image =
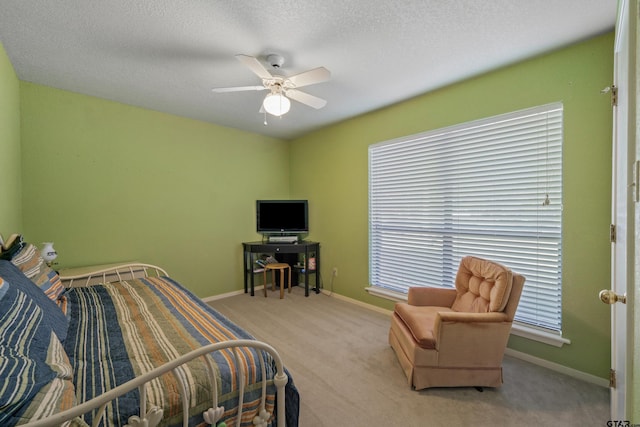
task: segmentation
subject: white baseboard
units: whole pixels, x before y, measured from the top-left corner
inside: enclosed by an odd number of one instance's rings
[[[515,350],[507,348],[505,354],[531,363],[569,376],[586,382],[608,388],[609,384],[608,380],[552,362]],[[385,309],[357,300],[322,289],[323,293],[330,296],[387,315],[391,315],[393,311]]]
[[[215,301],[218,300],[238,295],[243,294],[244,294],[244,290],[236,290],[238,291],[234,291],[222,294],[215,295],[203,298],[201,299],[205,302]],[[259,286],[255,286],[254,289],[254,293],[258,290],[262,290],[263,286],[261,285]]]
[[[349,302],[353,304],[384,314],[390,316],[393,314],[393,310],[389,310],[379,307],[357,300],[335,293],[325,290],[327,289],[322,289],[321,292],[329,296],[345,301]]]
[[[577,370],[527,354],[522,352],[508,348],[504,351],[506,355],[523,360],[569,376],[586,382],[607,388],[609,388],[609,381],[603,378]]]

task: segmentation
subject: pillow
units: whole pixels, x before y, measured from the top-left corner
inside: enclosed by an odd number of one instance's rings
[[[30,280],[11,262],[4,260],[0,260],[0,277],[25,294],[41,309],[46,323],[53,331],[61,342],[64,343],[67,333],[68,321],[64,314],[56,304],[37,286]]]
[[[44,310],[20,288],[4,278],[0,277],[0,376],[2,383],[0,390],[0,426],[10,426],[46,416],[73,407],[75,393],[72,381],[72,369],[62,345],[53,331]]]
[[[10,261],[16,266],[30,279],[43,290],[52,301],[57,302],[65,291],[58,274],[46,264],[39,251],[35,245],[26,242],[19,251],[15,251]]]

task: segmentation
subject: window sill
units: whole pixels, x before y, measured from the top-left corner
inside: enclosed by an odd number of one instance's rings
[[[379,287],[371,286],[364,289],[371,295],[386,299],[397,302],[407,302],[407,295],[403,293],[399,292],[392,291]]]
[[[521,323],[514,321],[511,331],[512,335],[518,336],[532,340],[538,341],[556,347],[561,347],[565,344],[571,344],[571,341],[560,334],[550,332]]]
[[[570,340],[563,337],[559,334],[547,331],[515,321],[512,326],[511,333],[513,335],[540,342],[549,345],[557,347],[561,347],[566,344],[571,344]],[[373,286],[364,288],[368,293],[374,296],[397,302],[407,302],[407,295],[403,293],[388,290]]]

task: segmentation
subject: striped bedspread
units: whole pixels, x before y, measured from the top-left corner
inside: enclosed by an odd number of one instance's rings
[[[64,345],[73,369],[77,400],[81,403],[183,354],[207,344],[236,339],[253,339],[250,335],[196,297],[178,283],[167,277],[130,280],[86,287],[72,288],[66,292],[69,323],[68,334]],[[235,362],[232,349],[212,353],[215,364],[219,406],[225,406],[225,416],[221,419],[229,425],[235,425],[239,386],[238,368],[245,370],[245,389],[242,422],[242,426],[253,426],[252,420],[258,414],[261,401],[259,357],[266,361],[267,377],[272,378],[275,372],[270,355],[259,351],[244,348],[238,350],[238,367]],[[178,369],[177,375],[186,380],[190,425],[199,425],[203,423],[202,413],[213,405],[212,393],[214,389],[203,359],[198,359]],[[164,408],[164,417],[161,425],[182,425],[182,399],[179,392],[180,386],[174,375],[167,374],[149,383],[146,388],[147,404]],[[138,414],[140,396],[137,389],[111,403],[105,411],[106,422],[101,425],[124,425],[130,416]],[[275,414],[275,387],[269,382],[266,410]],[[292,384],[286,394],[295,393],[295,398],[285,406],[297,405],[297,394]],[[95,413],[86,415],[84,421],[90,424]],[[273,415],[269,425],[276,425]]]

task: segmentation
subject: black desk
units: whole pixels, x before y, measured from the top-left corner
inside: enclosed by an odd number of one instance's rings
[[[293,243],[277,243],[255,242],[243,242],[244,274],[244,290],[246,294],[249,290],[248,282],[250,278],[250,290],[251,296],[254,296],[254,274],[256,254],[264,253],[273,254],[277,258],[277,254],[305,254],[305,260],[308,263],[310,253],[315,253],[315,270],[310,270],[304,266],[298,267],[295,265],[291,265],[292,269],[300,274],[304,274],[305,292],[305,296],[309,296],[309,274],[315,274],[315,289],[316,294],[320,293],[320,281],[319,277],[320,265],[320,245],[318,242],[304,241]]]

